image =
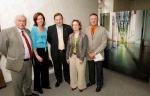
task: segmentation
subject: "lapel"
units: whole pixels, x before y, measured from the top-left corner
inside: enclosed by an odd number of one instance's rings
[[[82,39],[81,40],[82,37],[81,30],[78,37],[77,45],[79,45],[79,43],[80,43]]]
[[[22,39],[17,29],[17,28],[14,29],[15,35],[17,40],[15,41],[19,42],[17,43],[24,47]]]
[[[65,42],[64,38],[65,40],[65,35],[67,34],[65,34],[67,31],[67,29],[63,23],[63,39]]]
[[[93,36],[92,38],[91,31],[91,26],[89,26],[88,29],[88,34],[89,40],[92,40]]]
[[[29,37],[31,41],[31,36],[29,31],[26,29],[25,30],[25,31]]]
[[[56,42],[58,45],[58,37],[56,25],[55,23],[53,33],[54,34],[54,38],[56,38]]]

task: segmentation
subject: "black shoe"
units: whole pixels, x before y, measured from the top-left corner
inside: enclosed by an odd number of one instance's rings
[[[56,82],[55,87],[59,87],[61,83],[62,82]]]
[[[51,87],[49,86],[45,87],[42,88],[46,89],[51,89]]]
[[[33,91],[36,91],[40,93],[41,94],[43,94],[43,90],[41,89],[36,89]]]
[[[100,92],[102,88],[103,87],[99,86],[96,88],[96,92]]]
[[[25,95],[28,96],[39,96],[39,94],[32,93],[32,95]]]
[[[89,87],[95,84],[96,83],[87,83],[87,87]]]
[[[39,94],[32,93],[32,95],[30,96],[39,96]]]

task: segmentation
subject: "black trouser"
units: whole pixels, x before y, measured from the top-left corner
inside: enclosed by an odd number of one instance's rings
[[[35,90],[39,90],[43,87],[46,87],[50,86],[49,75],[49,65],[47,61],[48,59],[48,51],[45,51],[45,48],[37,48],[37,52],[39,56],[40,55],[43,59],[43,62],[39,62],[34,55],[34,60],[35,62],[33,67],[34,69],[34,88]]]
[[[62,65],[63,67],[63,73],[65,81],[70,81],[69,69],[69,65],[67,64],[66,57],[66,52],[64,51],[58,51],[57,54],[58,57],[57,60],[53,60],[54,66],[55,75],[57,80],[57,82],[62,82]]]
[[[103,61],[99,61],[95,62],[92,60],[93,61],[88,61],[89,73],[89,81],[92,85],[93,84],[95,83],[95,79],[96,81],[97,86],[102,86],[103,84],[103,68],[102,67]],[[96,70],[95,71],[95,69],[96,69]],[[95,73],[96,71],[96,74]],[[95,77],[96,76],[96,79]]]

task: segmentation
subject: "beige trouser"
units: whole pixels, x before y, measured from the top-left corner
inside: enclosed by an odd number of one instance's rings
[[[19,72],[11,71],[12,81],[13,88],[14,92],[14,96],[18,96],[31,95],[32,94],[31,90],[32,78],[32,65],[31,61],[24,61],[23,67],[21,71]],[[24,89],[24,93],[23,91]]]
[[[85,73],[86,63],[84,62],[87,60],[84,60],[84,61],[81,65],[80,62],[80,60],[78,59],[76,55],[72,55],[69,59],[70,65],[70,84],[71,88],[75,88],[78,87],[80,89],[85,89],[86,87]]]

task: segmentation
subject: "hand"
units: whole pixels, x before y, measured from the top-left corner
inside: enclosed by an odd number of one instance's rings
[[[80,64],[83,64],[83,60],[80,60]]]
[[[89,52],[88,54],[90,58],[90,59],[94,59],[96,54],[93,52]]]
[[[70,63],[68,58],[67,61],[68,65]]]
[[[39,55],[35,55],[38,61],[41,62],[43,61],[43,57],[42,59]]]

